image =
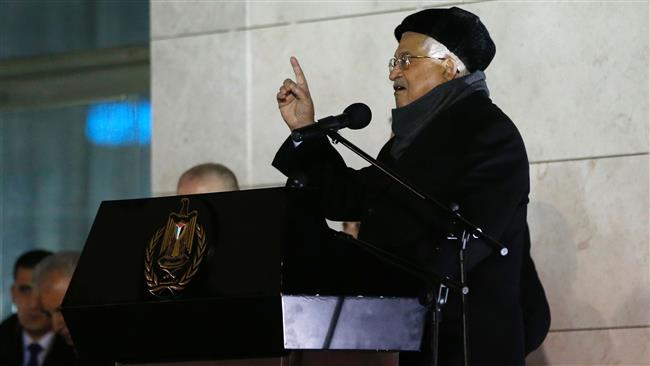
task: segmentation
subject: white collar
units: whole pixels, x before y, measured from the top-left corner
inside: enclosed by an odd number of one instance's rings
[[[48,332],[37,341],[35,341],[29,336],[24,329],[22,333],[23,343],[24,349],[27,349],[28,346],[33,343],[38,343],[44,351],[50,350],[49,349],[52,344],[54,339],[54,335],[55,335],[53,331]]]

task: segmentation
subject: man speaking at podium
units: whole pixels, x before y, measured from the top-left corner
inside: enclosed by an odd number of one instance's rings
[[[457,203],[463,216],[508,248],[510,254],[502,258],[487,244],[477,238],[469,241],[467,254],[468,284],[470,289],[468,314],[470,361],[472,365],[524,365],[526,354],[540,345],[548,330],[549,320],[548,305],[530,255],[530,242],[526,218],[529,188],[528,161],[523,141],[515,125],[490,99],[484,72],[495,55],[495,46],[487,30],[476,15],[455,7],[450,9],[429,9],[407,16],[393,31],[399,44],[389,63],[389,78],[393,83],[396,108],[392,110],[392,128],[394,135],[379,152],[378,160],[433,197],[446,204]],[[458,277],[458,244],[447,239],[448,219],[417,200],[374,167],[355,170],[347,167],[325,136],[296,143],[288,138],[276,155],[273,164],[295,184],[319,189],[326,217],[341,221],[361,221],[360,239],[385,248],[413,262],[454,278]],[[296,80],[286,79],[276,96],[281,115],[291,131],[315,123],[314,107],[306,78],[296,58],[290,60]],[[460,296],[452,290],[440,326],[439,365],[461,365],[463,361]],[[400,355],[400,364],[426,364],[430,361],[425,343],[424,353]]]

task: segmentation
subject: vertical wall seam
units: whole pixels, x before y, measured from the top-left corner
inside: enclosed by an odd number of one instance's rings
[[[253,69],[252,62],[251,37],[251,31],[249,30],[244,31],[245,36],[246,58],[245,112],[246,128],[245,126],[246,140],[246,158],[245,162],[246,166],[246,185],[250,185],[254,181],[253,164],[253,135],[252,122],[251,118],[253,105],[252,100],[252,73]],[[245,23],[247,27],[250,25],[250,13],[249,8],[250,2],[246,0],[244,9],[245,13]]]
[[[5,187],[4,178],[4,140],[6,135],[4,132],[5,127],[3,113],[0,111],[0,263],[4,265],[5,261],[4,234],[4,203],[5,205],[4,194]],[[0,299],[6,298],[4,293],[5,287],[5,278],[0,270]],[[5,314],[4,301],[0,301],[0,314]]]

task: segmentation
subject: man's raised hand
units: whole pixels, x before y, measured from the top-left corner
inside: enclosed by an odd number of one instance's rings
[[[292,56],[290,60],[295,76],[295,81],[289,79],[285,79],[276,96],[281,115],[288,127],[292,130],[314,123],[314,107],[306,79],[297,59]]]

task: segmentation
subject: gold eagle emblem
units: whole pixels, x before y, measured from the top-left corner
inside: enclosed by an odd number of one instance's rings
[[[184,197],[181,201],[181,210],[177,213],[170,213],[166,225],[157,230],[151,239],[145,251],[145,278],[148,291],[157,297],[166,298],[173,297],[183,291],[197,273],[205,253],[206,246],[204,229],[197,221],[198,211],[189,212],[189,199]]]

